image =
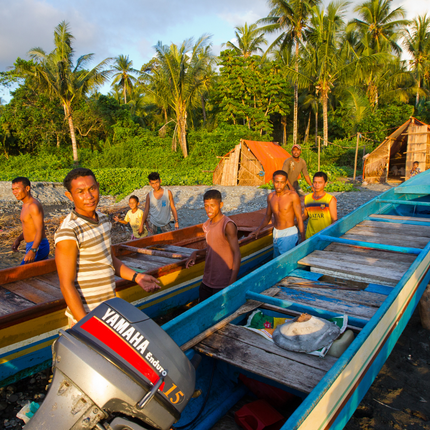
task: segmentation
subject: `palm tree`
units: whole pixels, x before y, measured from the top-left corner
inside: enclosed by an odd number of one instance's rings
[[[74,162],[78,164],[78,156],[75,129],[73,121],[73,106],[80,98],[86,95],[88,91],[101,85],[108,79],[109,72],[103,69],[107,66],[110,59],[106,59],[90,70],[85,69],[86,64],[93,59],[93,54],[87,54],[78,58],[74,67],[72,62],[74,52],[72,46],[73,35],[69,32],[69,25],[64,20],[55,28],[54,35],[54,50],[48,54],[41,48],[34,48],[28,53],[35,62],[35,73],[39,81],[40,88],[55,96],[61,103],[64,110],[66,120],[68,121],[72,144]]]
[[[115,60],[113,68],[113,71],[116,71],[113,76],[113,80],[111,85],[119,84],[123,90],[124,104],[127,104],[127,93],[131,93],[133,86],[137,80],[133,75],[134,73],[138,73],[138,71],[132,68],[133,62],[132,60],[129,60],[129,57],[124,55],[119,55]]]
[[[312,7],[320,3],[320,0],[267,0],[271,10],[266,18],[262,18],[257,22],[267,24],[261,28],[261,31],[269,32],[282,31],[282,33],[272,44],[268,49],[269,52],[275,45],[280,45],[282,49],[289,45],[295,44],[295,71],[297,77],[299,58],[299,47],[303,42],[304,32],[308,25],[311,14]],[[293,144],[297,143],[298,131],[298,82],[296,77],[294,85],[294,109],[293,132]]]
[[[419,16],[412,21],[411,26],[411,30],[405,28],[404,43],[406,48],[412,58],[410,61],[412,68],[416,84],[416,101],[415,106],[418,107],[422,85],[422,81],[430,79],[430,18],[425,13],[423,16]]]
[[[229,41],[225,45],[232,49],[240,55],[246,58],[255,53],[264,53],[260,46],[262,44],[266,45],[267,41],[262,33],[262,29],[258,28],[256,23],[252,24],[248,27],[247,23],[242,27],[235,27],[236,31],[235,33],[237,41],[237,45],[236,45]]]
[[[149,81],[148,91],[153,94],[154,98],[163,100],[164,108],[168,107],[164,103],[168,102],[168,106],[173,110],[176,120],[176,128],[175,132],[179,141],[184,158],[188,156],[186,136],[188,109],[200,105],[201,101],[200,96],[205,87],[207,66],[212,58],[208,47],[209,36],[204,35],[193,44],[192,39],[185,40],[180,47],[174,44],[167,46],[160,42],[154,47],[156,51],[156,57],[150,70],[146,72],[146,77]]]
[[[359,13],[361,19],[355,19],[349,24],[349,28],[354,27],[360,31],[368,51],[367,53],[377,53],[394,51],[397,55],[402,51],[397,42],[400,36],[400,31],[402,27],[408,25],[409,21],[405,19],[405,11],[403,7],[399,7],[393,10],[390,9],[391,0],[368,0],[355,7],[354,11]]]

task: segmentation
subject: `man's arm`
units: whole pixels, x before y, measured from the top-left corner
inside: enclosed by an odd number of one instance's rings
[[[29,208],[29,213],[32,219],[36,232],[34,237],[33,242],[32,248],[38,248],[41,242],[43,235],[44,228],[43,221],[43,214],[37,204],[31,204]],[[24,256],[24,262],[27,263],[33,262],[37,254],[31,250]]]
[[[239,244],[237,236],[237,227],[233,222],[229,222],[226,226],[225,233],[227,239],[229,243],[231,249],[233,253],[233,267],[231,276],[230,280],[230,284],[234,283],[237,279],[238,274],[240,267],[241,260],[241,256]]]
[[[138,273],[137,277],[135,278],[135,282],[145,290],[145,291],[150,292],[161,288],[160,281],[152,276],[142,273]],[[112,257],[113,263],[115,270],[115,274],[123,279],[129,280],[131,281],[136,272],[135,270],[131,269],[125,265],[122,261],[117,258],[112,251]]]
[[[305,240],[305,236],[304,225],[301,212],[301,205],[299,196],[296,194],[292,194],[293,202],[293,208],[295,216],[297,220],[298,228],[300,232],[301,236],[301,240],[302,242]]]
[[[55,260],[60,283],[60,287],[65,300],[75,319],[78,321],[83,318],[86,314],[81,298],[75,287],[74,282],[76,277],[76,273],[78,249],[74,240],[65,240],[57,243],[55,253]]]
[[[141,224],[138,231],[140,235],[144,232],[144,226],[147,219],[149,213],[150,203],[149,192],[146,197],[145,209],[144,210],[142,219]]]
[[[338,220],[337,209],[337,200],[334,196],[330,201],[329,206],[329,210],[332,221],[332,223],[336,222]]]
[[[17,252],[20,244],[24,239],[24,237],[23,232],[22,232],[13,243],[12,246],[12,251]]]
[[[175,223],[175,229],[178,229],[179,227],[178,220],[178,216],[176,208],[174,202],[173,196],[170,190],[168,190],[168,192],[170,203],[171,210],[174,217]]]
[[[194,251],[187,260],[186,263],[186,268],[188,268],[194,265],[198,256],[205,256],[206,254],[207,248],[205,248],[203,249]]]
[[[313,184],[310,179],[309,175],[305,174],[304,177],[306,181],[313,191]]]
[[[309,218],[308,213],[306,208],[305,206],[304,211],[302,215],[302,220],[304,221]]]
[[[254,236],[257,237],[261,229],[268,225],[272,218],[272,212],[270,204],[270,198],[271,194],[269,194],[267,198],[267,206],[266,213],[264,218],[257,229],[253,231],[250,235],[250,237]]]

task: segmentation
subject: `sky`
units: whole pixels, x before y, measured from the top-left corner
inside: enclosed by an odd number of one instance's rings
[[[195,40],[203,34],[210,34],[214,53],[218,55],[224,42],[235,40],[235,26],[241,26],[246,22],[250,24],[267,15],[269,8],[266,0],[185,0],[181,2],[174,0],[34,0],[0,0],[0,71],[5,71],[13,65],[17,57],[28,59],[27,53],[31,48],[40,47],[49,53],[53,48],[53,29],[62,21],[68,22],[75,39],[73,46],[77,56],[94,52],[94,65],[106,58],[121,55],[128,55],[133,62],[133,67],[138,69],[154,55],[153,46],[161,41],[165,44],[173,43],[178,44],[191,37]],[[408,19],[414,18],[419,14],[430,13],[430,0],[419,0],[415,1],[393,0],[392,7],[404,6]],[[0,86],[0,97],[4,103],[10,100],[9,92]],[[348,18],[353,16],[352,9],[364,0],[350,2]],[[107,92],[110,88],[104,87],[101,92]]]

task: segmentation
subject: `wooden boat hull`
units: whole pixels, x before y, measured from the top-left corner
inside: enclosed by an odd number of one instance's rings
[[[283,425],[282,430],[343,429],[377,375],[393,348],[415,309],[422,294],[430,281],[430,242],[415,249],[413,237],[408,247],[395,245],[384,245],[385,252],[399,252],[416,256],[404,274],[389,287],[381,282],[369,285],[367,290],[383,298],[379,307],[368,319],[351,316],[350,324],[356,326],[358,334],[346,350],[325,373],[314,386],[307,390],[301,388],[299,382],[296,389],[277,381],[271,372],[276,371],[264,357],[269,357],[262,352],[249,358],[253,365],[244,366],[240,357],[233,354],[237,343],[233,343],[229,350],[231,354],[222,358],[222,343],[217,351],[216,341],[199,343],[195,349],[206,354],[203,360],[203,371],[198,373],[198,387],[204,392],[210,388],[211,400],[198,420],[186,426],[197,414],[200,404],[189,402],[177,426],[185,425],[187,429],[210,429],[248,390],[236,382],[240,373],[302,397],[303,402]],[[301,244],[291,251],[264,265],[210,299],[174,319],[163,326],[167,333],[181,346],[204,330],[235,312],[249,299],[257,299],[262,291],[276,284],[304,266],[298,263],[317,250],[324,250],[330,242],[335,243],[361,222],[385,217],[383,221],[400,224],[404,227],[413,225],[430,227],[430,199],[426,192],[416,190],[427,190],[430,177],[427,173],[417,180],[410,180],[414,194],[408,195],[406,189],[399,198],[394,190],[390,190],[361,207],[340,221]],[[324,317],[334,313],[312,304],[312,297],[308,299],[308,305],[303,301],[271,299],[266,297],[263,303],[277,303],[280,308],[295,312],[306,312]],[[369,251],[379,246],[371,237],[368,242],[355,241],[353,246],[367,246]],[[337,302],[328,296],[326,309],[336,309]],[[217,365],[212,382],[208,381],[207,373],[211,374],[211,365],[215,361]],[[312,373],[301,375],[304,387]],[[284,368],[285,373],[294,372],[294,365]],[[191,357],[195,351],[189,349],[186,354]],[[347,268],[338,275],[346,277]],[[247,345],[250,356],[253,345]],[[317,304],[321,297],[313,295]],[[239,317],[235,322],[241,322]]]
[[[64,313],[65,309],[64,300],[60,299],[48,304],[39,305],[30,311],[23,310],[6,317],[0,317],[0,386],[10,383],[49,366],[52,358],[51,345],[58,336],[59,329],[67,327],[68,322]],[[198,289],[204,272],[204,261],[199,261],[192,267],[186,270],[183,263],[165,266],[150,273],[159,278],[163,288],[154,293],[146,293],[141,287],[122,280],[117,281],[117,292],[118,296],[132,303],[153,318],[164,314],[171,310],[184,305],[198,298]],[[273,253],[272,235],[270,229],[256,239],[242,239],[240,247],[242,258],[239,276],[243,276],[270,259]],[[127,243],[136,246],[144,246],[155,243],[171,242],[175,234],[181,234],[177,240],[189,236],[178,230]],[[13,270],[7,269],[0,272],[0,283],[19,281],[26,275],[17,275]],[[28,270],[35,274],[39,274],[55,270],[55,264],[52,260],[44,263],[49,269],[38,268],[39,263],[33,263],[37,266],[32,269],[30,265],[23,269],[25,274]],[[256,222],[252,214],[242,214],[239,219],[234,221],[251,224]],[[202,239],[201,244],[205,244],[201,225],[188,228],[194,229],[193,234]],[[260,211],[256,219],[261,219],[262,214]],[[248,231],[252,228],[243,227]]]

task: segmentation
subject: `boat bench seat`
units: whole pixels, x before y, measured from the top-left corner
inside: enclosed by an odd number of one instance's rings
[[[304,393],[309,393],[318,383],[338,359],[328,356],[322,359],[311,355],[284,350],[260,335],[240,326],[229,324],[195,346],[195,351],[228,363],[239,368],[271,380]]]

